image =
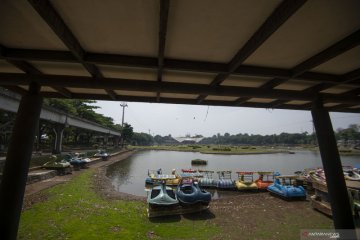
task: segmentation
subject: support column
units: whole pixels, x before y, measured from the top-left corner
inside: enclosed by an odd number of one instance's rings
[[[334,224],[335,229],[355,229],[352,213],[345,181],[343,173],[342,166],[332,125],[328,111],[324,108],[321,99],[314,102],[311,112],[316,132],[319,147],[324,170],[325,173],[327,186],[330,200]],[[353,239],[356,239],[355,234]]]
[[[108,146],[108,135],[104,135],[104,142],[105,150]]]
[[[54,148],[52,152],[55,154],[57,154],[61,153],[62,149],[63,132],[65,128],[65,125],[57,124],[53,129],[53,130],[55,134],[55,139]]]
[[[117,147],[119,146],[119,137],[118,136],[114,136],[114,146]]]
[[[36,133],[35,129],[40,116],[43,99],[40,95],[40,86],[35,83],[31,83],[29,87],[29,92],[24,95],[20,102],[13,130],[10,144],[8,149],[0,190],[0,230],[2,239],[16,239],[19,222],[22,206],[27,177],[30,162]]]
[[[35,143],[36,147],[35,148],[36,152],[39,152],[40,150],[40,141],[41,137],[40,128],[40,120],[39,120],[36,125],[36,130],[35,128],[36,133],[35,135],[36,139]]]

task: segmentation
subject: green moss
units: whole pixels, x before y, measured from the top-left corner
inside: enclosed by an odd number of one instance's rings
[[[91,169],[74,178],[71,182],[43,191],[48,198],[46,201],[35,204],[29,209],[22,213],[18,237],[21,239],[147,239],[149,236],[154,239],[207,239],[218,232],[218,228],[204,220],[193,221],[188,219],[179,219],[166,218],[159,221],[150,221],[146,215],[146,203],[137,201],[110,200],[104,199],[97,194],[93,189],[91,179],[94,173]]]

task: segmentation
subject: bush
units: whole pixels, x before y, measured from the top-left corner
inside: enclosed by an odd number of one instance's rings
[[[231,148],[227,147],[223,148],[212,148],[212,150],[217,151],[231,151]]]

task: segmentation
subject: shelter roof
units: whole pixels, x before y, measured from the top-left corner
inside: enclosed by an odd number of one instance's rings
[[[351,112],[360,112],[360,0],[320,0],[316,1],[296,0],[229,0],[225,1],[217,0],[109,0],[105,1],[67,0],[3,0],[0,12],[0,85],[19,93],[26,93],[30,81],[37,81],[41,86],[41,94],[47,97],[169,103],[309,110],[314,100],[321,97],[330,111]]]

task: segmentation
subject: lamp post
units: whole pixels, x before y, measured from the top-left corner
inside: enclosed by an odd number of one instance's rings
[[[128,107],[127,103],[125,102],[121,103],[120,106],[121,106],[123,110],[122,111],[122,123],[121,127],[122,125],[121,134],[121,146],[123,149],[124,145],[124,140],[123,133],[124,123],[125,107]]]

